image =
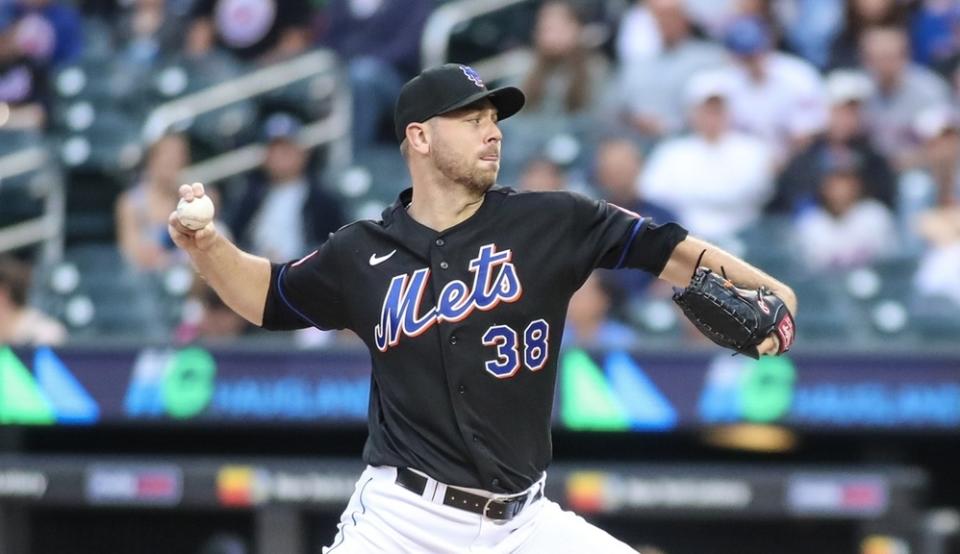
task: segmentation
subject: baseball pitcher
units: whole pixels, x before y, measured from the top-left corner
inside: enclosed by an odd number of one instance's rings
[[[188,229],[172,212],[168,228],[177,245],[189,253],[197,269],[233,310],[265,329],[351,329],[366,343],[371,354],[372,372],[367,441],[362,456],[367,465],[342,516],[337,535],[323,553],[626,553],[634,550],[543,496],[544,482],[551,457],[550,418],[567,302],[595,268],[627,268],[649,272],[677,286],[676,301],[695,324],[714,341],[749,356],[783,353],[793,343],[796,299],[789,287],[714,246],[691,236],[676,223],[659,224],[617,206],[566,192],[522,193],[496,186],[503,137],[497,123],[521,110],[525,95],[514,86],[489,90],[473,68],[449,64],[427,69],[404,85],[395,107],[395,131],[413,183],[377,221],[359,221],[341,228],[319,249],[297,261],[278,265],[240,250],[209,224],[198,230]],[[202,184],[181,186],[181,195],[188,203],[204,196]]]

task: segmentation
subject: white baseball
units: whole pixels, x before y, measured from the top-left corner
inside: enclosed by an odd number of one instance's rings
[[[177,206],[177,215],[180,223],[189,229],[194,230],[198,230],[203,228],[212,221],[215,213],[214,205],[209,196],[205,195],[191,201],[181,198]]]

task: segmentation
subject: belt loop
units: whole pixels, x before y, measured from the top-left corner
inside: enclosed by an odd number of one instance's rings
[[[435,503],[442,504],[446,494],[447,485],[438,481],[434,481],[435,485],[433,494],[430,500]]]
[[[431,478],[427,477],[426,485],[423,492],[421,496],[428,501],[432,500],[432,499],[436,492],[437,482]]]
[[[490,521],[495,525],[503,525],[512,520],[516,513],[506,513],[510,509],[508,504],[505,506],[503,516],[502,518],[493,518],[488,515],[488,511],[492,503],[498,501],[493,497],[489,497],[486,501],[484,505],[481,517]]]

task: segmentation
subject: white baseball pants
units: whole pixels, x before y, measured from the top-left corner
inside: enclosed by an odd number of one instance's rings
[[[322,554],[508,554],[575,553],[636,554],[635,550],[571,512],[564,511],[555,503],[544,497],[528,505],[510,521],[500,522],[466,511],[438,503],[430,498],[442,499],[443,494],[435,494],[432,479],[422,497],[396,484],[397,468],[368,466],[361,476],[338,526],[338,532],[330,546],[323,548]],[[532,498],[542,483],[538,483],[527,492]]]

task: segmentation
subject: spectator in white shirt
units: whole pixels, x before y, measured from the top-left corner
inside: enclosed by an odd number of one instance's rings
[[[924,111],[917,118],[916,131],[924,140],[925,175],[928,180],[927,195],[928,208],[919,211],[913,221],[913,227],[923,242],[923,250],[915,280],[915,285],[920,296],[935,299],[948,299],[960,308],[960,293],[956,285],[960,276],[960,175],[960,119],[957,113],[943,107],[939,108],[934,107]]]
[[[873,27],[865,32],[861,41],[861,56],[877,92],[865,105],[868,124],[873,139],[880,151],[889,157],[897,168],[901,170],[916,166],[919,161],[918,145],[911,130],[915,117],[926,106],[946,104],[949,100],[949,88],[945,81],[934,72],[910,61],[909,40],[905,30],[900,27]]]
[[[656,27],[661,46],[657,52],[641,60],[621,61],[621,69],[613,93],[615,97],[608,105],[613,123],[624,121],[631,130],[638,132],[645,137],[656,138],[679,131],[684,127],[685,109],[683,102],[683,88],[692,75],[712,67],[729,62],[725,50],[717,44],[699,39],[694,34],[681,0],[649,0],[645,7]]]
[[[642,63],[659,54],[663,47],[663,41],[653,16],[647,6],[646,0],[634,0],[633,4],[620,17],[614,49],[617,61],[623,66],[627,66],[637,63]]]
[[[735,235],[755,222],[772,193],[774,159],[771,149],[759,138],[732,129],[729,122],[728,105],[731,84],[726,74],[718,72],[696,74],[687,85],[686,96],[693,133],[661,142],[653,151],[641,179],[642,187],[647,199],[675,212],[680,222],[693,233],[719,243],[731,243]]]
[[[755,17],[744,17],[733,21],[727,29],[724,42],[730,53],[734,55],[736,63],[723,69],[732,83],[730,98],[731,116],[735,127],[760,137],[776,148],[778,162],[782,162],[809,142],[811,138],[826,127],[828,106],[823,79],[813,65],[796,56],[772,50],[772,36],[766,23]]]
[[[803,212],[796,222],[796,236],[805,261],[811,270],[847,269],[864,265],[896,252],[898,248],[898,240],[893,216],[889,209],[876,199],[865,197],[863,184],[860,176],[861,166],[856,153],[852,151],[825,151],[822,163],[822,175],[819,185],[819,203]]]
[[[919,252],[931,242],[935,244],[942,242],[932,237],[940,235],[929,231],[938,227],[925,227],[923,221],[930,221],[929,214],[960,213],[956,208],[960,203],[960,115],[950,105],[929,106],[916,115],[912,130],[921,143],[917,166],[901,175],[899,183],[900,200],[899,213],[910,249]]]

